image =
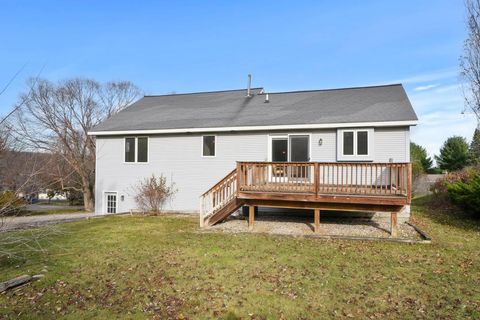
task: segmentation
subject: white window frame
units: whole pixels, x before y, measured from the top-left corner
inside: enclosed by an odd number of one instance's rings
[[[374,161],[374,128],[352,128],[350,129],[337,129],[337,161]],[[357,132],[367,132],[367,155],[358,155]],[[347,155],[343,154],[344,148],[344,132],[353,132],[353,155]]]
[[[102,200],[103,204],[102,213],[106,215],[113,214],[115,213],[108,213],[108,205],[106,199],[106,195],[109,194],[115,194],[116,198],[115,214],[117,214],[119,213],[119,202],[118,191],[103,191],[103,198]]]
[[[272,134],[268,135],[268,141],[267,150],[268,154],[267,156],[268,162],[272,162],[272,140],[277,138],[278,139],[287,139],[287,151],[288,149],[287,158],[287,162],[291,162],[290,136],[309,136],[308,151],[309,157],[309,161],[312,161],[312,133],[294,133],[292,134]]]
[[[215,158],[217,155],[217,135],[211,134],[201,135],[201,148],[200,153],[202,158]],[[203,151],[204,141],[204,137],[210,137],[213,136],[214,138],[214,144],[215,148],[214,151],[214,155],[204,155]]]
[[[150,159],[150,137],[148,136],[125,136],[123,140],[123,163],[126,164],[148,164]],[[147,161],[145,162],[138,162],[138,138],[147,138]],[[132,162],[127,162],[125,157],[126,153],[126,139],[128,138],[133,138],[135,139],[134,146],[134,161]]]

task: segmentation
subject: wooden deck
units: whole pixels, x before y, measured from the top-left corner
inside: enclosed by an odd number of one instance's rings
[[[396,215],[403,207],[411,203],[411,188],[412,180],[410,163],[339,163],[293,162],[278,163],[266,162],[238,162],[235,169],[201,196],[200,225],[205,226],[212,225],[221,221],[241,206],[246,204],[252,208],[259,206],[289,208],[311,208],[314,212],[315,222],[319,221],[320,210],[365,211],[382,211],[391,212],[392,220],[392,234],[395,234]],[[253,227],[253,215],[249,220]]]

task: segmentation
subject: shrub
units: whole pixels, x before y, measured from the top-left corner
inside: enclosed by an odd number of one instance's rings
[[[18,209],[26,204],[24,200],[16,195],[14,192],[10,191],[5,191],[0,193],[0,216],[15,213]]]
[[[167,179],[162,175],[158,177],[152,174],[152,176],[141,181],[134,187],[135,195],[135,200],[137,204],[139,209],[146,212],[150,212],[154,214],[161,213],[163,207],[167,200],[171,199],[177,191],[174,183],[167,185]]]
[[[479,170],[469,169],[467,172],[467,179],[459,179],[459,180],[447,183],[448,193],[453,203],[476,215],[480,216],[480,174]]]
[[[477,215],[480,215],[480,168],[468,168],[464,170],[447,174],[433,185],[431,190],[435,196],[437,204],[445,201],[449,201],[454,204],[464,209]]]

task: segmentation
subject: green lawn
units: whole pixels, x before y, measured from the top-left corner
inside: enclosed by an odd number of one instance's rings
[[[237,319],[317,319],[321,318],[402,319],[416,318],[449,319],[480,318],[480,222],[460,215],[452,216],[438,210],[429,209],[424,200],[416,200],[413,221],[433,237],[433,244],[404,244],[380,242],[334,241],[258,235],[211,234],[198,232],[197,219],[169,217],[112,217],[65,224],[59,227],[63,232],[43,241],[47,251],[29,256],[25,259],[0,259],[0,281],[23,274],[45,273],[45,278],[18,291],[0,295],[0,318],[56,318],[62,316],[69,319],[88,318],[106,318],[210,319],[214,318]],[[41,272],[46,267],[49,272]]]

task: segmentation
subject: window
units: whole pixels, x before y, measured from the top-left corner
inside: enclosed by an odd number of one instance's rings
[[[215,147],[216,137],[214,136],[203,136],[203,142],[202,155],[205,157],[214,157],[215,155]]]
[[[353,155],[354,147],[354,132],[344,132],[343,135],[343,155]]]
[[[373,155],[373,129],[339,129],[337,133],[337,160],[342,161],[372,161],[374,156]]]
[[[367,155],[368,153],[368,132],[366,131],[358,131],[357,134],[357,155]]]
[[[144,163],[148,162],[148,137],[129,137],[125,139],[125,162],[132,163],[138,162],[139,163]]]
[[[137,138],[137,144],[138,148],[137,157],[137,162],[148,162],[148,138],[144,137],[140,137],[142,138]]]
[[[135,138],[125,138],[125,162],[135,162]]]

